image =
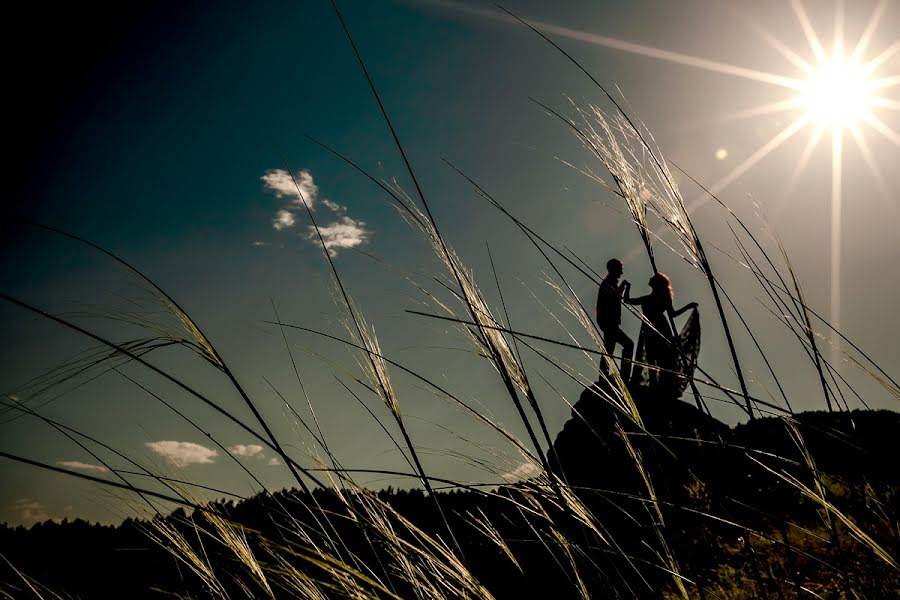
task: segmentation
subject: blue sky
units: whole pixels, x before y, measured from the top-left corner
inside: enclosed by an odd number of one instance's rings
[[[2,290],[121,340],[135,330],[91,315],[147,297],[117,265],[75,243],[10,222],[23,218],[69,230],[117,253],[153,278],[195,318],[299,459],[310,444],[266,382],[305,407],[280,332],[270,325],[273,301],[283,321],[344,335],[323,253],[309,240],[308,219],[284,184],[283,161],[302,178],[322,225],[340,225],[351,248],[335,247],[335,262],[354,300],[372,324],[386,353],[479,404],[521,437],[514,411],[488,366],[452,327],[403,312],[422,308],[423,297],[408,277],[447,297],[432,278],[442,272],[426,242],[391,209],[380,190],[305,137],[306,133],[340,150],[377,177],[414,189],[328,2],[263,3],[206,8],[162,6],[114,15],[72,12],[43,21],[28,12],[19,21],[49,48],[46,60],[24,53],[14,68],[15,178],[3,243]],[[625,277],[642,291],[651,272],[620,201],[570,166],[600,168],[561,123],[543,114],[530,97],[572,114],[571,103],[609,105],[587,79],[535,35],[505,19],[489,2],[340,2],[341,7],[442,229],[492,301],[498,301],[485,243],[493,253],[514,327],[561,340],[567,335],[542,304],[573,328],[543,279],[549,268],[524,239],[441,160],[449,158],[549,240],[567,246],[599,270],[610,256],[627,257]],[[618,85],[669,157],[705,183],[720,182],[792,122],[799,112],[773,112],[737,119],[726,116],[785,98],[778,86],[610,47],[610,39],[795,78],[798,70],[754,29],[754,25],[813,61],[808,43],[789,2],[760,2],[746,15],[724,2],[510,2],[508,8],[550,28],[546,30],[605,84]],[[900,221],[896,139],[862,127],[880,182],[853,141],[846,140],[842,176],[841,329],[895,377],[897,373],[896,264]],[[248,495],[252,486],[231,460],[141,389],[112,372],[82,385],[61,385],[40,412],[182,478]],[[722,198],[751,223],[760,204],[785,242],[812,307],[829,315],[831,159],[828,137],[811,152],[806,168],[790,181],[810,134],[803,129],[722,189]],[[403,461],[369,415],[334,380],[360,374],[355,359],[345,348],[309,335],[289,333],[304,383],[332,446],[347,467],[401,469]],[[454,455],[489,456],[500,472],[514,470],[521,460],[501,440],[408,377],[394,373],[403,411],[429,472],[454,479],[497,481]],[[753,278],[716,249],[735,251],[722,211],[707,203],[692,213],[718,274],[764,342],[798,409],[822,408],[814,371],[786,330],[773,319]],[[115,521],[135,505],[95,486],[6,461],[0,463],[0,521],[28,523],[45,516]],[[0,310],[4,338],[0,384],[6,394],[90,345],[82,338],[6,304]],[[129,365],[125,372],[200,421],[272,488],[291,484],[272,454],[165,382]],[[0,426],[3,451],[87,471],[97,461],[42,422],[6,413]],[[678,304],[700,301],[704,328],[703,367],[736,386],[702,275],[659,248],[661,269],[673,276]],[[245,418],[251,418],[220,374],[186,352],[160,350],[152,360],[207,391]],[[525,361],[533,369],[552,432],[559,429],[570,411],[557,392],[573,402],[581,389],[532,356]],[[874,56],[897,45],[898,7],[887,3],[865,56]],[[737,340],[754,392],[764,397],[774,386],[745,335]],[[846,364],[843,372],[873,407],[896,408],[896,398]],[[845,8],[847,40],[857,40],[878,2],[859,2]],[[835,5],[807,2],[811,27],[830,38]],[[876,112],[887,127],[900,131],[895,85],[883,91],[895,104]],[[593,283],[569,271],[574,290],[589,307],[594,301]],[[879,78],[900,74],[900,57],[895,50],[877,69]],[[552,349],[560,359],[588,373],[594,368],[583,356]],[[741,419],[740,411],[717,402],[713,413],[729,423]],[[361,476],[369,485],[412,485],[414,481]],[[383,405],[356,389],[377,415],[387,418]],[[684,197],[692,201],[701,195],[685,181]],[[624,326],[636,337],[638,322],[634,318]]]

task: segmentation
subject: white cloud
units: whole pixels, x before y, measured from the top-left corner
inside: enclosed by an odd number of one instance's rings
[[[346,207],[343,206],[329,199],[325,198],[321,200],[321,203],[333,212],[342,214],[346,214]]]
[[[267,242],[256,240],[251,243],[252,246],[257,247],[265,247],[273,245],[269,242]]]
[[[105,467],[100,465],[85,463],[78,461],[58,461],[58,465],[74,469],[103,473],[109,470]]]
[[[210,464],[214,462],[214,458],[219,455],[217,451],[191,442],[167,441],[157,441],[144,444],[153,451],[168,460],[177,467],[185,467],[192,464]]]
[[[340,248],[353,248],[366,243],[372,234],[364,227],[365,223],[347,216],[347,207],[330,199],[319,196],[319,189],[310,172],[305,169],[299,171],[293,176],[285,169],[269,169],[261,178],[264,184],[265,189],[281,199],[286,199],[288,203],[278,210],[271,222],[274,229],[280,231],[294,227],[297,222],[296,209],[305,204],[314,209],[320,204],[331,212],[335,220],[319,228],[330,256],[336,256]],[[319,243],[314,226],[308,226],[306,238],[315,244]],[[255,247],[264,244],[259,242],[254,242]]]
[[[353,248],[368,242],[372,232],[364,228],[365,223],[343,215],[339,220],[319,228],[325,246],[332,257],[336,256],[339,250],[343,248]],[[318,243],[318,238],[314,227],[308,226],[308,239]]]
[[[237,456],[248,457],[252,457],[258,455],[263,451],[263,447],[260,445],[249,444],[251,445],[237,444],[228,448],[229,452]]]
[[[293,205],[301,206],[305,203],[313,210],[318,194],[318,187],[315,183],[310,172],[304,169],[297,172],[292,179],[290,172],[283,169],[270,169],[260,178],[264,183],[265,189],[273,193],[278,198],[288,198]]]
[[[267,461],[267,465],[272,466],[276,466],[281,464],[280,460],[276,457],[272,457]]]
[[[500,475],[505,481],[514,482],[531,478],[537,476],[540,472],[539,467],[533,463],[525,463],[521,464],[511,471]]]
[[[26,526],[41,522],[44,522],[50,519],[50,517],[42,503],[25,498],[15,500],[14,508],[22,524]]]
[[[278,211],[272,221],[273,228],[278,231],[294,226],[295,222],[295,218],[294,214],[287,210],[283,209]]]

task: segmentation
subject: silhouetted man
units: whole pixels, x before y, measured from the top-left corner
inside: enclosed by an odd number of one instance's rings
[[[620,371],[622,377],[626,382],[630,379],[631,367],[631,362],[634,345],[632,341],[620,328],[621,321],[622,299],[626,289],[631,286],[627,280],[619,284],[619,279],[623,273],[623,263],[614,257],[607,262],[607,274],[601,283],[598,294],[596,310],[597,323],[602,334],[605,350],[612,358],[617,343],[622,346],[623,353]],[[608,374],[608,365],[605,359],[600,362],[602,373]]]

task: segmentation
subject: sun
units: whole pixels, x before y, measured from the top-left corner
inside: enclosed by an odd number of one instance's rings
[[[873,89],[875,84],[863,67],[849,62],[841,53],[836,53],[830,59],[820,65],[803,84],[801,90],[801,102],[808,114],[818,120],[820,124],[833,127],[855,126],[860,119],[867,115],[877,99]]]

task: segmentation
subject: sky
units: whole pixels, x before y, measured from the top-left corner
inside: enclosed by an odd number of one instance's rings
[[[118,9],[68,8],[52,14],[21,7],[13,20],[30,41],[9,47],[10,192],[4,201],[0,291],[122,343],[147,333],[114,317],[126,314],[169,329],[177,327],[135,278],[108,256],[28,223],[57,227],[112,251],[155,281],[197,322],[259,407],[290,454],[311,467],[315,445],[280,397],[308,420],[311,406],[331,448],[347,469],[410,470],[368,410],[395,432],[384,404],[353,380],[363,377],[357,356],[337,342],[270,324],[275,319],[347,338],[344,310],[303,204],[311,206],[346,290],[377,335],[384,354],[479,407],[524,440],[524,430],[493,370],[454,326],[405,311],[437,312],[419,286],[452,303],[439,281],[448,279],[424,238],[404,221],[377,186],[309,138],[337,149],[374,177],[413,193],[415,189],[331,5],[318,1],[217,4],[216,11],[187,2]],[[710,187],[758,233],[764,214],[784,243],[808,302],[896,379],[900,241],[900,168],[900,6],[893,2],[737,2],[636,0],[630,3],[510,0],[505,6],[551,37],[610,90],[620,89],[631,114],[644,122],[667,158]],[[568,248],[600,272],[608,257],[623,257],[626,277],[641,294],[652,272],[621,200],[582,173],[603,170],[562,122],[543,111],[535,100],[573,117],[576,107],[614,109],[598,88],[560,53],[487,1],[339,1],[339,6],[442,231],[499,313],[498,281],[514,329],[562,340],[590,343],[547,282],[553,271],[522,235],[444,162],[453,163],[548,240]],[[0,392],[170,477],[248,496],[257,491],[240,462],[272,490],[293,484],[290,474],[275,454],[180,389],[136,364],[120,364],[117,372],[97,368],[46,389],[32,380],[97,347],[90,340],[8,302],[0,305]],[[500,438],[415,378],[393,369],[403,417],[429,474],[456,480],[494,482],[524,473],[521,457]],[[723,212],[682,176],[677,178],[718,277],[764,345],[796,411],[825,408],[815,370],[748,270],[730,258],[738,253]],[[29,525],[40,520],[78,517],[108,523],[148,511],[133,496],[0,457],[0,522]],[[848,57],[861,38],[860,63],[878,60],[866,78],[882,82],[867,117],[834,125],[819,106],[794,102],[810,77],[801,66],[832,54],[838,28]],[[112,480],[109,468],[46,422],[7,407],[0,416],[0,451]],[[658,244],[659,267],[673,278],[677,305],[699,301],[704,338],[699,363],[728,387],[738,386],[704,276]],[[260,429],[224,375],[188,349],[155,349],[147,358]],[[583,387],[533,353],[524,357],[552,433],[560,430]],[[750,338],[741,329],[735,340],[753,394],[766,399],[778,393]],[[897,410],[896,397],[845,361],[838,368],[870,407]],[[560,363],[591,375],[597,367],[583,353],[542,345]],[[563,272],[584,305],[592,307],[597,287],[569,268]],[[374,488],[415,486],[415,480],[362,473],[357,480]],[[719,396],[709,404],[714,416],[733,424],[746,418]],[[85,441],[112,469],[135,470],[119,454]],[[828,97],[855,101],[847,86],[826,89]],[[622,327],[635,338],[640,323],[628,315]],[[190,426],[157,396],[202,427]],[[137,475],[129,481],[161,489]]]

